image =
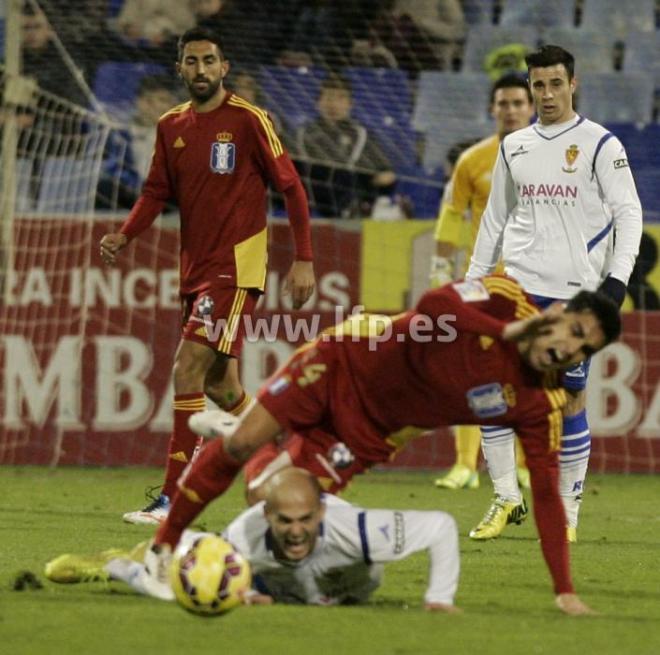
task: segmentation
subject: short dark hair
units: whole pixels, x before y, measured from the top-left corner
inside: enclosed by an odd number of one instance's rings
[[[617,305],[611,298],[600,292],[592,292],[583,290],[570,299],[566,306],[566,311],[575,312],[591,311],[596,317],[604,333],[605,337],[606,345],[617,339],[620,335],[622,327],[619,309]]]
[[[537,50],[525,56],[525,60],[528,70],[528,76],[532,68],[544,67],[548,67],[559,64],[563,65],[567,72],[570,81],[574,76],[575,60],[573,55],[562,47],[555,45],[546,44],[542,46]]]
[[[352,88],[348,79],[339,73],[332,72],[321,82],[320,91],[322,92],[326,90],[344,90],[351,94],[352,92]]]
[[[520,75],[513,73],[507,73],[494,82],[491,89],[490,98],[490,104],[492,105],[494,101],[496,92],[498,89],[511,88],[520,88],[525,90],[529,102],[532,103],[533,99],[529,86],[525,79]]]
[[[221,35],[216,31],[210,28],[197,26],[190,29],[183,33],[180,37],[177,44],[178,52],[178,62],[181,62],[183,58],[183,52],[186,44],[196,41],[208,41],[214,43],[218,48],[221,59],[225,59],[225,50]]]

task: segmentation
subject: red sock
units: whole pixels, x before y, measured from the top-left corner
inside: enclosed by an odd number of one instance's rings
[[[235,416],[239,416],[244,411],[247,406],[252,400],[252,396],[243,391],[239,399],[234,403],[228,407],[224,407],[223,409],[228,412]]]
[[[242,467],[242,463],[236,460],[225,452],[223,439],[218,439],[209,443],[201,450],[183,479],[181,479],[168,516],[156,534],[155,543],[169,543],[174,549],[182,533],[207,505],[229,487]]]
[[[176,482],[185,468],[191,460],[198,442],[198,436],[188,428],[188,419],[193,413],[207,409],[203,392],[192,393],[175,395],[174,400],[174,428],[169,444],[168,457],[164,484],[162,492],[172,499],[176,491]]]

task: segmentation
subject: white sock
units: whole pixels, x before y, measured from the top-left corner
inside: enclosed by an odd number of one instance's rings
[[[515,433],[509,428],[505,427],[481,426],[482,436],[482,450],[489,474],[493,483],[495,494],[508,502],[522,503],[522,496],[518,484],[516,470],[515,443]]]
[[[560,493],[564,506],[568,527],[577,527],[579,510],[582,499],[591,446],[591,438],[586,418],[586,414],[584,411],[572,417],[565,417],[563,425],[564,429],[561,441],[561,448],[559,456],[559,481]]]

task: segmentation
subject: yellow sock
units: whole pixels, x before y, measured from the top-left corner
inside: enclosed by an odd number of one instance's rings
[[[472,471],[476,471],[480,448],[481,436],[481,432],[479,426],[455,426],[455,445],[457,456],[456,463],[466,466]]]

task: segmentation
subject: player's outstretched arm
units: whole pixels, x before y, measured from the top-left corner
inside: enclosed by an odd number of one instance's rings
[[[313,263],[310,261],[296,260],[292,265],[286,277],[285,284],[285,291],[291,295],[292,304],[294,309],[300,309],[311,296],[315,287],[315,279],[313,267]]]
[[[116,256],[126,245],[128,241],[127,236],[121,232],[107,234],[100,240],[100,254],[105,264],[114,264],[116,261]]]
[[[573,593],[561,593],[556,596],[555,601],[556,604],[559,609],[566,614],[573,616],[588,615],[597,615],[597,613],[579,599],[577,595]]]

